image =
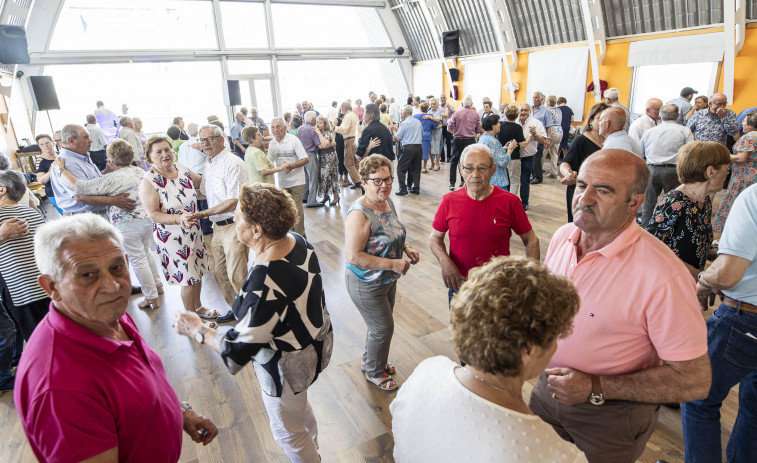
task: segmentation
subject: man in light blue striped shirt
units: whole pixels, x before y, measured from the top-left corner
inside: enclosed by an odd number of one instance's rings
[[[642,209],[642,225],[646,227],[651,217],[659,195],[662,192],[666,193],[679,185],[676,168],[678,152],[682,146],[694,140],[693,134],[688,128],[677,123],[679,112],[678,107],[672,103],[661,107],[660,114],[662,121],[660,125],[645,131],[641,139],[641,146],[642,154],[646,161],[651,173],[649,183],[645,193],[646,197]]]

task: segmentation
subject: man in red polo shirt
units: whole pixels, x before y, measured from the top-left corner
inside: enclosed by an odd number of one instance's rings
[[[69,462],[93,459],[104,462],[177,462],[180,456],[182,444],[182,426],[195,442],[210,443],[219,432],[210,420],[194,412],[186,402],[180,402],[168,380],[160,357],[146,344],[126,310],[131,290],[129,273],[120,233],[102,218],[93,214],[80,214],[51,222],[39,229],[35,237],[35,257],[41,273],[39,283],[52,299],[49,311],[30,338],[18,368],[14,398],[28,440],[39,461]]]
[[[435,216],[429,242],[431,250],[440,263],[444,282],[449,291],[450,298],[457,291],[471,269],[487,262],[493,257],[510,255],[509,241],[513,231],[520,236],[526,249],[526,256],[538,260],[540,256],[539,241],[530,224],[520,200],[513,194],[490,184],[497,167],[490,149],[482,144],[474,144],[466,147],[461,156],[459,170],[465,182],[465,188],[446,194],[442,199]],[[445,244],[445,236],[448,231],[450,235],[450,248],[448,253]]]

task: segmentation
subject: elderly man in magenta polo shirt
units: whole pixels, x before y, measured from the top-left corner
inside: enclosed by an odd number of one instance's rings
[[[564,439],[575,443],[591,462],[633,462],[641,455],[654,429],[661,403],[685,402],[706,397],[711,383],[710,361],[707,355],[707,332],[697,299],[694,281],[685,266],[668,247],[638,226],[635,221],[636,211],[642,205],[650,171],[641,158],[625,150],[600,150],[585,160],[578,174],[573,204],[574,222],[564,225],[553,235],[544,263],[551,272],[571,279],[582,301],[571,335],[557,341],[557,351],[531,394],[530,409],[555,428]]]
[[[130,198],[128,193],[114,196],[91,196],[77,195],[72,187],[53,169],[51,176],[51,183],[58,207],[64,211],[64,215],[70,215],[85,212],[93,212],[105,216],[107,207],[112,205],[128,211],[133,210],[136,206],[136,201]],[[70,171],[75,177],[84,180],[89,180],[101,177],[102,173],[90,158],[88,152],[92,142],[87,131],[80,125],[70,124],[63,127],[61,134],[63,146],[58,155],[65,160],[65,169]]]
[[[160,357],[147,345],[130,316],[126,313],[131,289],[128,267],[120,233],[104,219],[92,214],[83,214],[51,222],[40,228],[35,237],[35,257],[41,273],[39,283],[52,299],[49,312],[38,326],[27,345],[18,368],[14,398],[26,436],[39,461],[80,461],[94,458],[103,462],[177,462],[181,454],[183,428],[195,442],[210,443],[219,432],[210,420],[194,412],[188,403],[180,402],[168,380]]]

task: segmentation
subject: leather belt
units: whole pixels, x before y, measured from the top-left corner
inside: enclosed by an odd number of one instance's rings
[[[343,136],[344,140],[348,140],[356,138],[353,136],[351,137],[344,137]]]
[[[475,137],[461,136],[456,136],[453,138],[458,139],[475,139]]]
[[[753,313],[757,313],[757,306],[752,304],[735,300],[728,297],[723,297],[723,304],[730,307],[749,312]]]
[[[213,225],[218,226],[223,226],[231,224],[235,221],[234,220],[233,218],[230,218],[225,220],[214,222]]]
[[[675,168],[678,166],[675,164],[648,164],[648,166],[658,167]]]

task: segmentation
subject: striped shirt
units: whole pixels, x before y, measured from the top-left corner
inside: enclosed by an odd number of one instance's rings
[[[678,152],[682,146],[694,140],[693,134],[687,127],[680,125],[675,121],[664,121],[658,126],[650,129],[644,133],[641,139],[641,143],[642,154],[648,164],[676,164]]]
[[[22,205],[0,207],[0,224],[9,219],[18,218],[28,221],[29,231],[27,235],[0,243],[0,272],[8,288],[14,306],[19,306],[31,303],[47,297],[45,291],[38,285],[37,278],[40,273],[36,264],[34,256],[34,236],[37,230],[44,222],[40,214],[28,206]]]

